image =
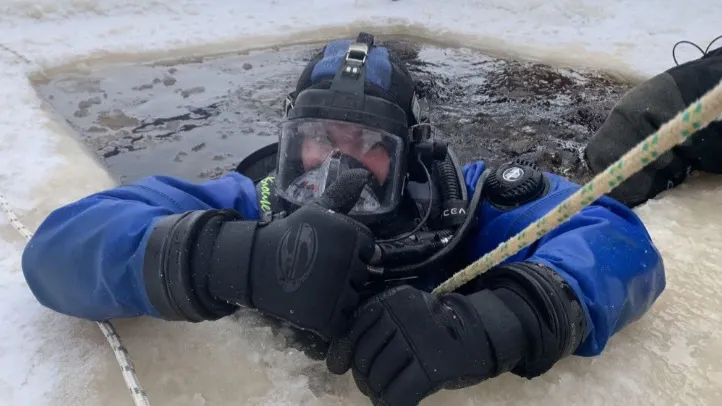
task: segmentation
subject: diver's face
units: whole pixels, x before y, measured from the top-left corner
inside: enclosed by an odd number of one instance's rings
[[[374,176],[380,184],[384,183],[389,175],[391,158],[388,152],[381,142],[371,145],[362,136],[362,129],[357,126],[349,124],[328,122],[324,124],[328,137],[316,137],[311,135],[305,136],[302,146],[301,156],[304,170],[308,171],[321,165],[326,158],[334,151],[339,151],[344,154],[354,158],[364,165],[369,172]]]

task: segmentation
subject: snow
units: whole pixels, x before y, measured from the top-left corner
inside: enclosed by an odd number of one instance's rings
[[[89,64],[214,52],[320,40],[353,35],[361,28],[376,32],[414,35],[445,44],[471,46],[491,53],[566,65],[596,67],[633,78],[645,78],[672,66],[671,46],[682,38],[705,45],[719,33],[719,5],[709,0],[667,0],[630,1],[622,0],[445,0],[308,0],[304,2],[179,0],[0,0],[0,188],[26,225],[33,230],[53,208],[115,183],[72,137],[72,132],[43,105],[27,79],[28,74],[66,67],[81,68]],[[568,358],[540,379],[529,381],[505,375],[471,389],[439,393],[425,404],[544,405],[572,404],[599,405],[722,404],[721,281],[717,278],[722,222],[717,214],[722,203],[722,182],[713,177],[701,177],[638,209],[664,256],[668,271],[668,288],[650,314],[615,337],[604,355],[593,359]],[[348,376],[339,378],[323,373],[323,365],[309,360],[295,351],[284,349],[283,340],[250,316],[194,325],[143,319],[116,322],[153,404],[194,405],[242,404],[251,405],[329,405],[366,404]],[[131,402],[110,349],[95,324],[59,316],[39,306],[24,283],[19,265],[23,241],[0,214],[0,405],[127,405]],[[697,56],[690,52],[682,52],[681,60]]]

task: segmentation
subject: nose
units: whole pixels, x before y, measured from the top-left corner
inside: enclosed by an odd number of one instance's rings
[[[331,154],[336,155],[342,154],[347,155],[357,160],[368,170],[372,173],[379,183],[383,184],[389,175],[391,158],[385,148],[377,146],[367,151],[363,151],[363,147],[353,142],[334,143],[334,145],[319,142],[310,138],[304,140],[302,148],[302,162],[305,172],[320,166]]]

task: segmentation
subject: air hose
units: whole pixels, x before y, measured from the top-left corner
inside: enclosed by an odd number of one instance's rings
[[[462,189],[457,175],[457,171],[451,157],[452,152],[449,149],[445,159],[441,161],[434,161],[434,165],[439,177],[439,185],[441,190],[442,200],[443,201],[466,199],[462,195]],[[466,192],[464,188],[464,195]]]
[[[444,258],[455,249],[464,241],[466,236],[471,229],[477,218],[475,214],[481,203],[483,184],[489,172],[484,172],[478,180],[471,200],[466,208],[468,213],[463,222],[456,230],[449,229],[437,231],[439,242],[442,246],[432,255],[420,262],[403,266],[380,269],[382,273],[394,279],[415,276],[423,269],[430,269],[438,261]],[[445,163],[443,169],[445,178],[439,183],[443,184],[456,185],[442,190],[444,203],[455,197],[468,202],[467,188],[459,186],[459,179],[464,179],[461,166],[455,154],[449,149],[445,160],[439,162],[439,164]]]

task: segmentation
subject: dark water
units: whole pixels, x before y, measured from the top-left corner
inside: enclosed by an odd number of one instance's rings
[[[307,62],[321,45],[287,47],[239,54],[141,64],[123,64],[82,72],[61,73],[36,86],[38,91],[78,133],[80,138],[103,159],[112,174],[124,183],[152,174],[170,175],[196,181],[213,178],[231,169],[249,153],[276,140],[283,100]],[[578,182],[588,180],[591,174],[581,160],[581,150],[613,105],[630,86],[593,72],[558,69],[543,65],[492,58],[468,49],[453,49],[396,40],[386,43],[401,54],[416,80],[422,106],[434,124],[444,132],[463,161],[482,159],[494,162],[518,156],[533,161],[546,170],[564,175]]]

